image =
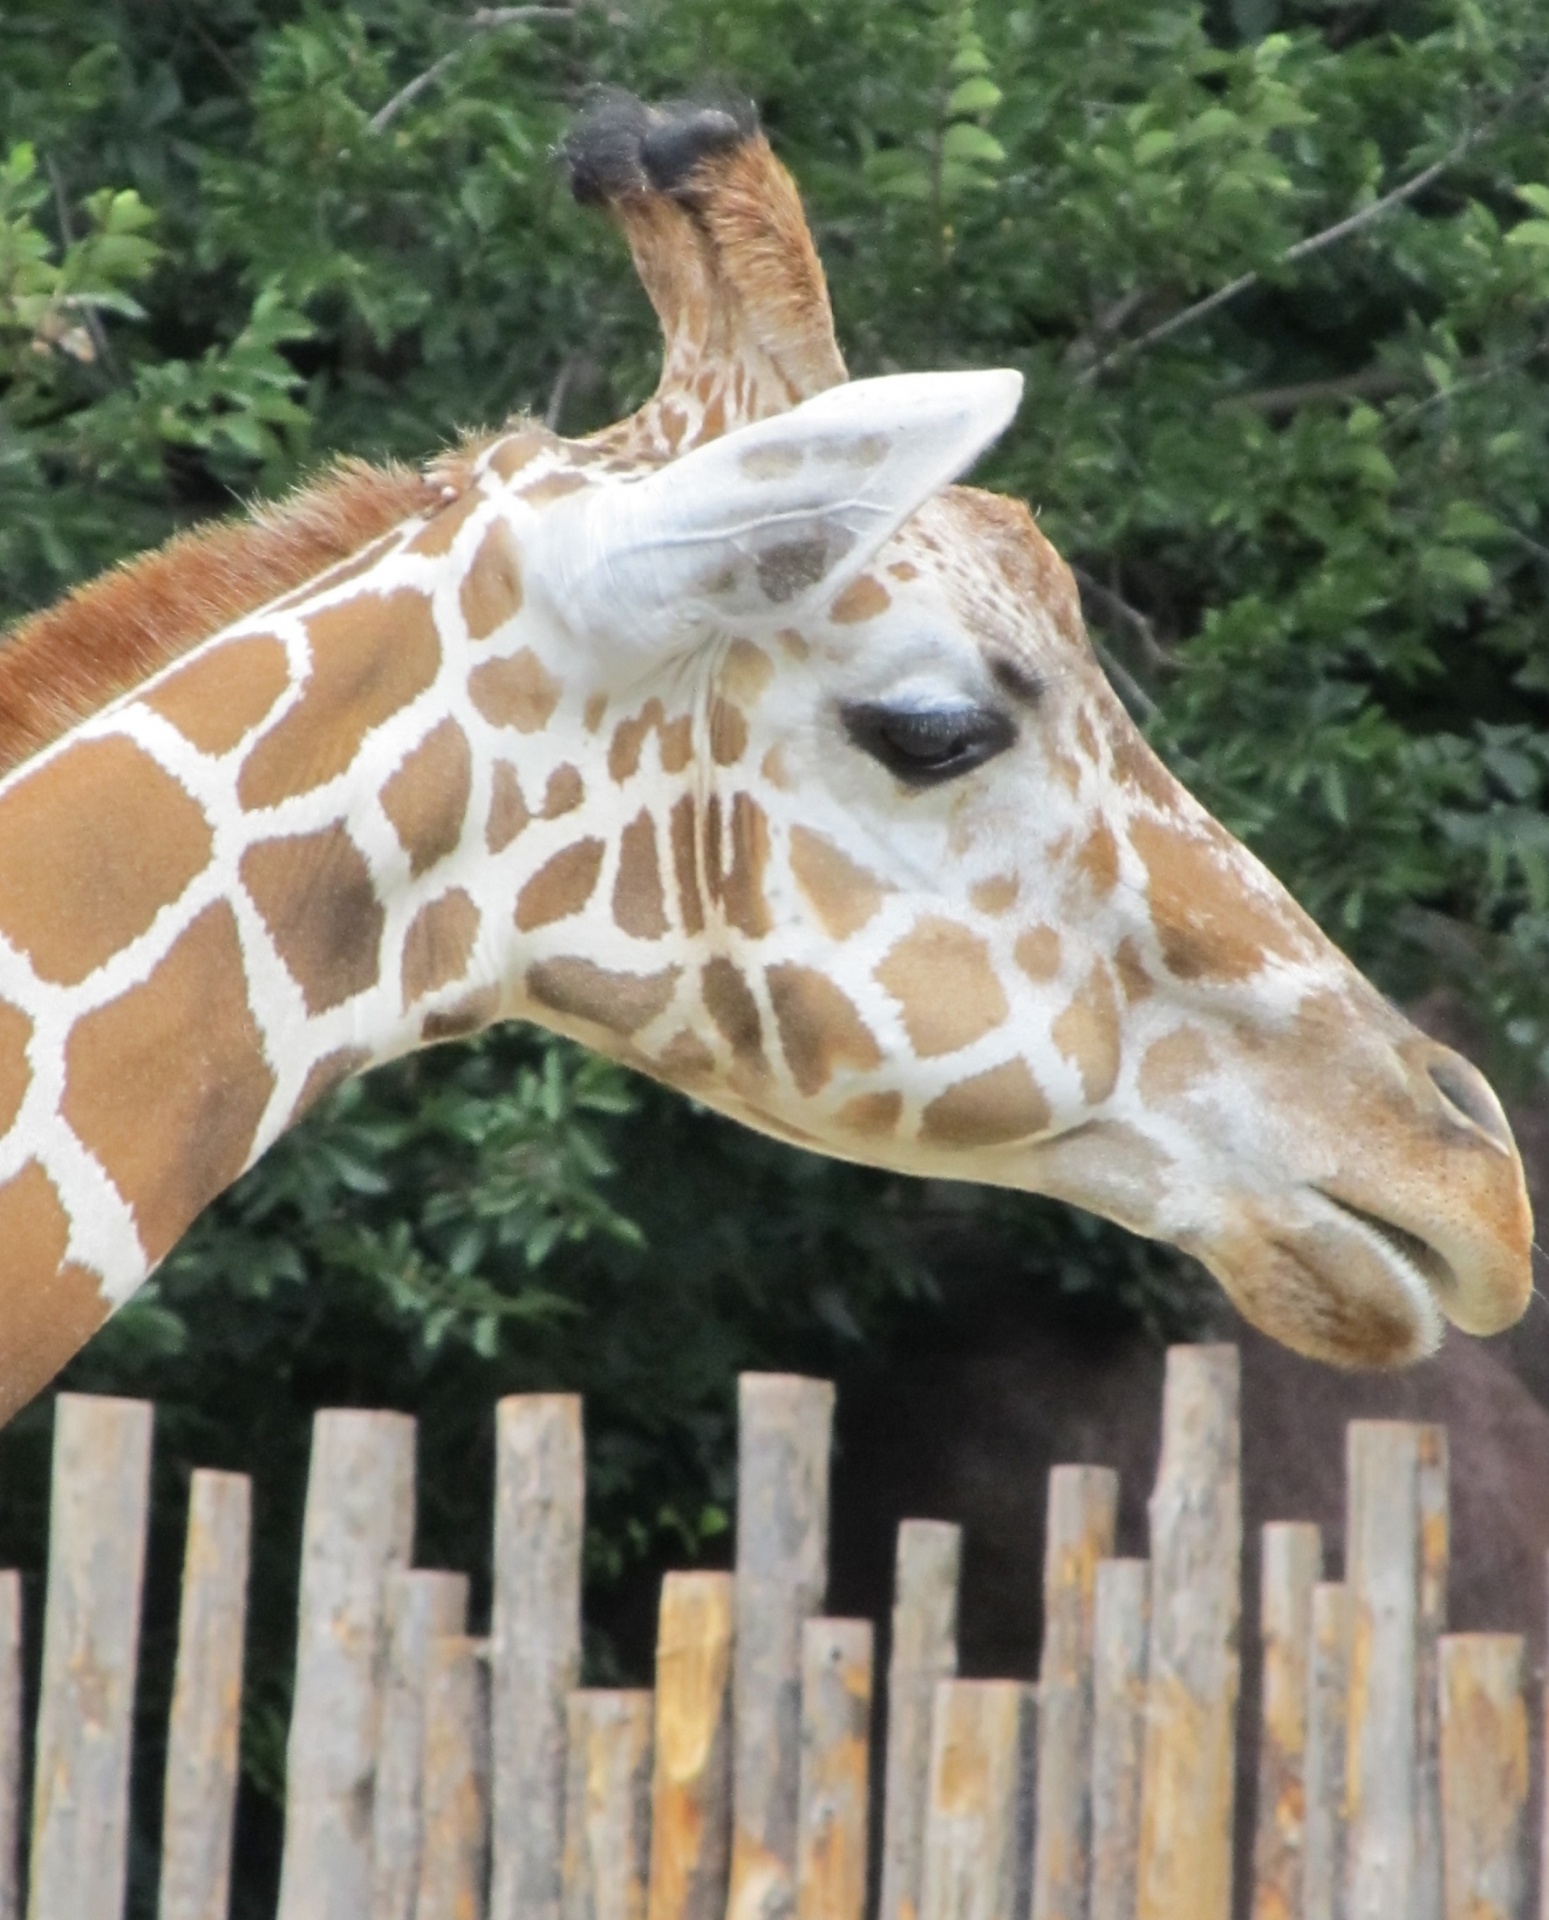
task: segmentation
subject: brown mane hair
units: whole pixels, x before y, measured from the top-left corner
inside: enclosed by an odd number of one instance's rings
[[[76,589],[57,605],[26,618],[0,638],[0,776],[233,620],[314,577],[413,515],[432,512],[445,505],[464,477],[455,458],[427,475],[397,465],[377,466],[345,460],[316,482],[278,504],[259,507],[247,516],[188,531]]]

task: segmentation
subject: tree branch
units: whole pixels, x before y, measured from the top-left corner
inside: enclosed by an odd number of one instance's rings
[[[1286,249],[1274,263],[1277,268],[1293,265],[1360,231],[1416,196],[1453,166],[1519,108],[1549,85],[1549,76],[1543,76],[1517,94],[1489,118],[1462,136],[1448,152],[1364,207]],[[1090,385],[1107,367],[1126,362],[1212,314],[1263,279],[1262,273],[1254,268],[1096,360],[1077,377],[1077,385]]]
[[[509,26],[545,19],[574,19],[576,9],[570,6],[527,5],[510,7],[485,7],[477,9],[460,24],[471,37]],[[368,122],[370,132],[380,133],[441,76],[467,48],[468,40],[441,56],[396,93]]]

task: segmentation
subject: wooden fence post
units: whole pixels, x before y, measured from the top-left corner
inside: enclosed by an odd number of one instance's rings
[[[17,1920],[20,1909],[19,1891],[23,1738],[22,1594],[20,1573],[13,1571],[0,1572],[0,1920]]]
[[[886,1705],[886,1747],[880,1920],[918,1920],[923,1880],[925,1818],[929,1787],[931,1724],[936,1684],[956,1674],[958,1589],[961,1558],[961,1529],[945,1522],[903,1521],[898,1530],[895,1588]]]
[[[419,1887],[424,1804],[427,1693],[432,1642],[466,1632],[469,1581],[464,1574],[402,1569],[389,1575],[386,1591],[387,1658],[373,1812],[371,1920],[414,1920]]]
[[[832,1384],[792,1376],[747,1374],[739,1381],[739,1450],[733,1739],[733,1846],[727,1920],[761,1920],[794,1907],[800,1726],[802,1624],[820,1610],[827,1582],[828,1481],[834,1395]]]
[[[1473,1634],[1442,1637],[1439,1650],[1439,1747],[1446,1920],[1526,1920],[1526,1811],[1528,1787],[1527,1719],[1523,1691],[1523,1638],[1512,1634]]]
[[[1312,1594],[1322,1569],[1322,1538],[1316,1525],[1273,1522],[1263,1528],[1261,1574],[1262,1703],[1254,1855],[1253,1920],[1302,1920],[1305,1852],[1308,1685],[1312,1627]]]
[[[1172,1347],[1167,1356],[1159,1474],[1150,1505],[1152,1588],[1138,1886],[1137,1920],[1227,1920],[1231,1910],[1235,1724],[1240,1671],[1237,1641],[1240,1610],[1241,1511],[1238,1353],[1230,1346]]]
[[[336,1410],[316,1414],[303,1532],[295,1692],[287,1751],[287,1797],[278,1920],[366,1920],[370,1912],[373,1805],[386,1652],[386,1588],[390,1574],[408,1563],[413,1541],[415,1422],[401,1413]]]
[[[498,1406],[491,1706],[493,1747],[491,1920],[559,1920],[562,1871],[566,1701],[580,1679],[580,1575],[584,1501],[582,1405],[575,1395],[535,1395],[506,1397]]]
[[[29,1920],[120,1920],[125,1896],[132,1716],[137,1665],[153,1414],[144,1402],[62,1394],[56,1404],[41,1695],[36,1737]]]
[[[870,1725],[872,1705],[873,1630],[866,1620],[809,1620],[804,1627],[796,1891],[796,1920],[864,1920],[867,1886]]]
[[[237,1779],[249,1559],[251,1488],[247,1476],[201,1470],[192,1475],[173,1696],[166,1758],[159,1907],[160,1920],[227,1920]]]
[[[1346,1566],[1352,1606],[1346,1777],[1346,1877],[1348,1920],[1413,1920],[1418,1600],[1420,1557],[1419,1473],[1420,1429],[1404,1422],[1356,1421],[1349,1426]]]
[[[1038,1688],[1036,1788],[1032,1901],[1032,1920],[1086,1920],[1089,1889],[1093,1689],[1093,1643],[1096,1567],[1114,1548],[1119,1476],[1108,1468],[1057,1465],[1050,1473],[1043,1583],[1044,1625]]]
[[[1133,1920],[1136,1904],[1147,1663],[1149,1566],[1143,1559],[1102,1560],[1096,1568],[1093,1637],[1093,1718],[1091,1788],[1092,1821],[1089,1920]]]
[[[1443,1920],[1443,1878],[1439,1760],[1439,1714],[1440,1710],[1439,1643],[1446,1629],[1450,1555],[1449,1449],[1446,1428],[1428,1423],[1418,1429],[1417,1495],[1419,1514],[1419,1557],[1416,1630],[1416,1781],[1413,1904],[1414,1920]]]
[[[458,1634],[431,1639],[425,1698],[422,1837],[415,1920],[484,1920],[489,1831],[489,1691],[486,1643]]]
[[[921,1920],[1023,1920],[1029,1892],[1035,1717],[1033,1688],[1018,1682],[949,1680],[938,1683],[934,1713]]]
[[[1352,1613],[1348,1588],[1337,1582],[1316,1584],[1311,1601],[1308,1671],[1308,1715],[1304,1770],[1305,1818],[1303,1869],[1303,1912],[1309,1920],[1345,1920],[1345,1809],[1349,1663]]]
[[[567,1762],[562,1905],[564,1920],[643,1920],[649,1869],[652,1759],[652,1695],[644,1690],[577,1690],[567,1702]]]
[[[648,1920],[722,1920],[725,1911],[731,1841],[731,1674],[733,1655],[734,1581],[729,1573],[669,1573],[663,1581],[657,1650]]]

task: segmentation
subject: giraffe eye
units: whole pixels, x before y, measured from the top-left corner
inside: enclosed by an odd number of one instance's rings
[[[852,703],[842,707],[841,716],[850,740],[906,784],[925,788],[973,770],[1009,746],[1017,736],[1015,726],[1007,715],[995,708],[963,703],[942,707],[890,706],[878,703]]]

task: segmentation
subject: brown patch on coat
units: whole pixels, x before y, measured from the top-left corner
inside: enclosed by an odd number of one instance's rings
[[[1154,990],[1154,982],[1136,943],[1127,935],[1119,944],[1114,956],[1114,964],[1125,999],[1132,1004],[1145,998]]]
[[[426,526],[408,542],[407,552],[429,558],[441,558],[447,554],[461,529],[482,504],[484,496],[475,488],[465,493],[461,498],[434,515]]]
[[[749,734],[747,721],[741,709],[726,699],[716,697],[711,704],[709,716],[709,738],[712,756],[719,766],[728,767],[740,760],[747,747]]]
[[[1177,806],[1180,789],[1177,782],[1126,715],[1120,713],[1112,718],[1108,731],[1114,774],[1121,785],[1141,793],[1163,814],[1172,810]]]
[[[45,980],[73,986],[151,926],[159,911],[177,900],[212,857],[213,837],[202,810],[176,779],[129,740],[113,737],[78,742],[19,780],[0,800],[0,929]]]
[[[882,1051],[856,1008],[838,986],[816,970],[793,964],[781,964],[766,970],[766,981],[784,1055],[798,1090],[808,1097],[822,1090],[840,1067],[869,1072],[882,1064]]]
[[[956,923],[937,916],[923,919],[893,947],[874,972],[877,980],[896,1001],[911,1045],[917,1057],[931,1058],[957,1051],[998,1028],[1008,1018],[1009,1006],[984,940]]]
[[[892,577],[902,582],[908,582],[918,578],[919,569],[911,562],[902,560],[890,564],[887,570]]]
[[[28,1048],[33,1029],[33,1022],[26,1013],[7,1002],[0,1001],[0,1136],[8,1133],[15,1122],[31,1080],[31,1070],[28,1060]]]
[[[606,713],[609,697],[603,692],[594,692],[586,701],[583,712],[583,726],[588,735],[593,735],[599,730]]]
[[[459,589],[459,603],[471,642],[483,642],[518,613],[523,603],[520,562],[513,534],[504,518],[496,518],[487,529]]]
[[[768,817],[750,795],[739,791],[733,796],[729,824],[730,861],[723,865],[719,797],[712,795],[706,811],[706,886],[712,900],[718,901],[725,921],[752,939],[768,934],[773,923],[762,886],[771,848]]]
[[[388,594],[371,594],[314,615],[308,623],[312,670],[299,699],[256,745],[241,768],[237,794],[243,809],[256,810],[312,790],[343,772],[354,761],[366,736],[430,686],[440,665],[441,648],[429,597],[416,589],[403,588]]]
[[[701,994],[704,1006],[717,1030],[726,1041],[736,1059],[759,1074],[768,1072],[763,1050],[762,1023],[756,1001],[741,972],[728,959],[717,957],[706,963],[701,972]]]
[[[1152,921],[1165,964],[1177,979],[1231,982],[1251,977],[1272,957],[1295,959],[1321,937],[1289,898],[1271,899],[1240,866],[1249,858],[1242,847],[1211,821],[1188,832],[1141,817],[1131,826],[1130,841],[1147,870]]]
[[[648,810],[642,809],[621,833],[619,862],[612,898],[614,922],[626,933],[641,939],[657,939],[668,931],[662,876],[654,822]]]
[[[922,1115],[920,1133],[922,1143],[973,1149],[999,1145],[1037,1134],[1048,1127],[1051,1116],[1047,1100],[1024,1060],[1017,1058],[957,1083],[928,1104]]]
[[[5,1349],[0,1374],[0,1420],[6,1420],[42,1390],[71,1356],[83,1346],[107,1318],[110,1310],[98,1276],[79,1264],[65,1262],[70,1222],[56,1189],[42,1166],[34,1159],[0,1186],[0,1245],[5,1248],[4,1272],[0,1282],[0,1310],[5,1326]]]
[[[693,716],[684,714],[662,725],[659,749],[662,768],[665,773],[676,774],[686,769],[693,754]]]
[[[227,625],[353,555],[390,528],[440,503],[435,481],[397,466],[378,468],[346,461],[299,494],[247,516],[178,536],[158,550],[108,572],[53,607],[18,624],[0,643],[0,771],[8,770]]]
[[[719,689],[725,697],[746,709],[755,707],[773,678],[774,669],[772,661],[764,650],[748,639],[739,637],[730,644],[718,675]]]
[[[1203,1032],[1186,1024],[1153,1043],[1147,1050],[1141,1064],[1137,1084],[1142,1102],[1146,1104],[1171,1101],[1183,1094],[1212,1070],[1214,1063],[1210,1046]]]
[[[532,650],[524,647],[509,657],[482,662],[469,674],[468,690],[475,707],[492,726],[509,727],[526,734],[539,731],[548,723],[560,699],[561,686]]]
[[[761,762],[760,769],[761,776],[771,785],[782,791],[789,790],[792,784],[785,760],[782,746],[776,744],[767,750]]]
[[[1023,931],[1017,938],[1013,951],[1017,965],[1035,983],[1043,984],[1054,978],[1058,972],[1061,958],[1061,939],[1055,928],[1040,925]]]
[[[1074,999],[1053,1023],[1052,1036],[1059,1051],[1079,1070],[1086,1102],[1093,1105],[1109,1097],[1116,1082],[1120,1064],[1120,1035],[1117,1003],[1111,976],[1103,961],[1097,960]]]
[[[318,831],[260,841],[243,852],[240,865],[241,880],[265,924],[282,962],[301,990],[308,1012],[315,1016],[369,988],[377,981],[385,917],[366,861],[340,822]]]
[[[621,783],[637,772],[644,741],[649,732],[663,723],[663,709],[660,699],[652,696],[638,713],[621,720],[616,727],[609,747],[608,766],[610,777],[617,783]]]
[[[542,814],[545,819],[556,819],[582,806],[585,795],[584,783],[579,769],[566,762],[551,772],[546,786]]]
[[[663,1075],[676,1080],[700,1081],[715,1069],[715,1058],[700,1038],[688,1029],[681,1029],[655,1057],[655,1066]]]
[[[219,755],[233,748],[268,715],[290,682],[290,666],[283,643],[271,635],[258,635],[229,641],[214,647],[168,676],[144,696],[145,704],[168,720],[188,742],[204,754]]]
[[[882,881],[852,860],[824,836],[799,825],[791,828],[789,861],[794,879],[827,933],[833,939],[847,939],[864,927],[877,911],[888,888]]]
[[[515,924],[520,931],[531,931],[579,912],[591,898],[601,872],[605,849],[602,839],[587,837],[555,853],[526,883],[519,894],[514,915]]]
[[[479,928],[481,915],[471,896],[463,889],[455,887],[422,907],[415,915],[405,936],[401,965],[401,988],[405,1006],[448,985],[465,974]]]
[[[225,901],[210,905],[190,924],[144,981],[78,1019],[67,1041],[62,1116],[85,1148],[98,1160],[134,1214],[142,1245],[153,1264],[167,1252],[204,1206],[236,1178],[246,1163],[275,1082],[251,1008],[235,915]]]
[[[518,490],[521,498],[530,506],[538,508],[567,496],[592,484],[584,474],[572,471],[556,471]]]
[[[527,970],[526,990],[538,1004],[558,1014],[590,1022],[629,1038],[664,1012],[671,1001],[681,970],[675,965],[647,975],[605,969],[584,958],[565,956],[535,963]]]
[[[497,760],[493,769],[489,810],[485,831],[486,848],[492,854],[499,853],[512,843],[524,829],[532,817],[526,805],[515,768],[507,762]]]
[[[497,441],[490,450],[488,464],[503,480],[511,481],[541,453],[552,449],[555,444],[555,437],[546,430],[530,428],[519,431]]]
[[[382,789],[381,803],[409,857],[411,877],[417,877],[458,848],[471,795],[472,765],[469,744],[459,725],[450,718],[441,722],[404,760]]]
[[[685,932],[692,935],[702,932],[705,924],[703,900],[700,889],[697,838],[697,811],[692,795],[685,794],[674,803],[670,817],[670,838],[681,920]]]
[[[427,1045],[464,1038],[489,1026],[499,1016],[501,996],[498,986],[488,985],[465,993],[450,1005],[427,1012],[421,1022],[421,1038]]]
[[[1099,820],[1086,837],[1075,857],[1075,865],[1087,878],[1099,899],[1112,892],[1119,879],[1119,855],[1117,843],[1106,822]]]
[[[828,611],[831,622],[842,625],[863,623],[879,616],[891,606],[891,597],[886,588],[874,575],[863,573],[840,593]]]
[[[902,1097],[896,1090],[855,1095],[838,1109],[834,1117],[835,1124],[846,1130],[870,1137],[886,1136],[895,1133],[902,1111]]]
[[[989,877],[974,884],[970,890],[970,902],[978,910],[990,915],[998,915],[1008,910],[1016,901],[1020,888],[1019,878],[1014,873]]]
[[[361,1047],[341,1047],[331,1051],[314,1062],[308,1073],[286,1123],[287,1128],[294,1125],[339,1086],[371,1064],[372,1056],[368,1049]]]

